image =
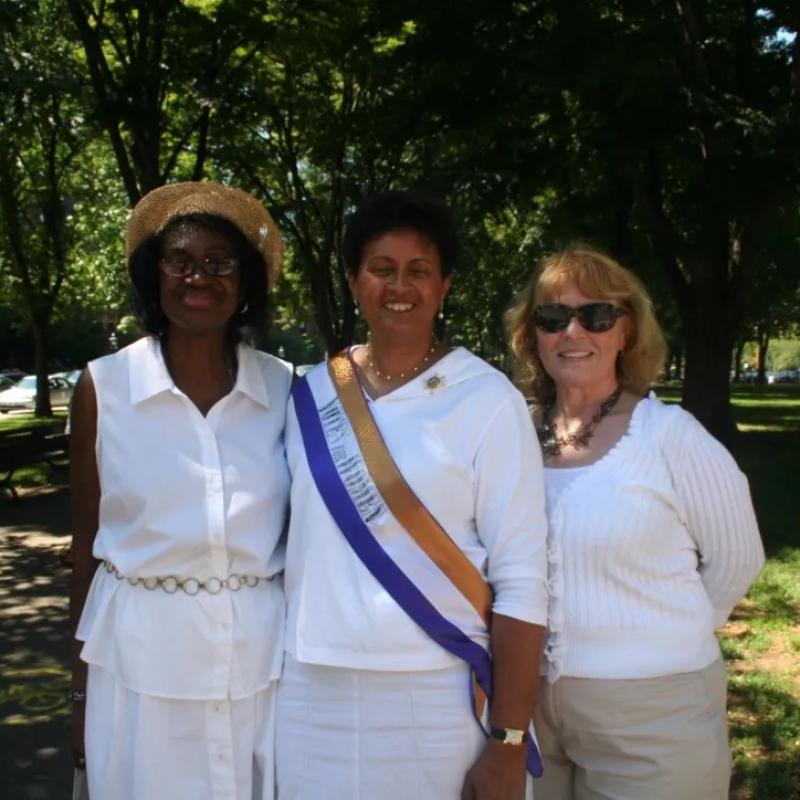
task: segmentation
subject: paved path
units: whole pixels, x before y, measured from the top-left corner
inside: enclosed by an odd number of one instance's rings
[[[60,800],[71,797],[71,760],[68,753],[69,702],[65,699],[68,686],[68,570],[59,559],[59,553],[69,541],[68,491],[63,488],[28,491],[16,502],[0,496],[0,787],[3,800]]]

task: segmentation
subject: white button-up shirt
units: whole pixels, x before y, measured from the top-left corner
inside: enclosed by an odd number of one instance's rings
[[[184,699],[241,698],[261,689],[280,675],[285,609],[282,587],[284,549],[281,538],[286,523],[289,483],[283,440],[286,403],[291,382],[291,367],[275,358],[240,344],[237,353],[239,368],[235,387],[205,415],[173,384],[155,339],[147,336],[116,354],[90,363],[98,410],[96,451],[101,490],[99,526],[93,549],[94,557],[112,563],[125,578],[224,579],[233,574],[269,579],[234,591],[167,594],[163,589],[133,585],[100,567],[92,584],[77,634],[84,642],[82,658],[110,670],[126,687],[144,693]]]

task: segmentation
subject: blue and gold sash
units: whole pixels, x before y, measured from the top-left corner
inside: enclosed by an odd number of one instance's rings
[[[325,505],[355,554],[404,611],[439,645],[467,663],[472,671],[471,700],[473,711],[484,732],[488,734],[488,704],[492,695],[492,662],[489,647],[489,629],[493,591],[478,570],[444,530],[410,488],[392,458],[365,401],[350,355],[344,352],[329,360],[327,369],[338,398],[319,409],[307,377],[296,380],[292,395],[310,471]],[[384,505],[416,544],[395,560],[385,551],[370,525]],[[528,737],[527,768],[534,777],[542,774],[541,758],[532,739]],[[353,435],[359,452],[342,455],[341,437]],[[438,581],[434,595],[449,594],[445,605],[426,596],[424,589],[433,581]],[[339,426],[339,433],[331,435],[331,419]],[[354,460],[362,461],[367,476],[359,474],[359,466]],[[380,497],[370,499],[373,485]],[[338,438],[333,448],[328,438]],[[345,420],[347,431],[340,432]]]

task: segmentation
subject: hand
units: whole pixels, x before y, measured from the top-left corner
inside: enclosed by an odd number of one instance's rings
[[[480,757],[466,774],[461,794],[461,800],[524,800],[526,785],[526,749],[524,745],[516,746],[504,744],[490,738]]]
[[[83,702],[74,702],[71,724],[71,748],[75,767],[81,769],[85,769],[85,741],[84,737],[85,727],[85,701]]]

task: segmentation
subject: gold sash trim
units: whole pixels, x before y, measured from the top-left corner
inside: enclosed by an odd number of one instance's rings
[[[384,501],[391,512],[417,544],[439,568],[476,610],[488,627],[493,597],[491,588],[478,570],[428,511],[406,482],[392,458],[364,399],[352,361],[347,353],[341,353],[328,360],[328,371],[354,433],[369,473]]]

